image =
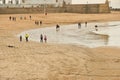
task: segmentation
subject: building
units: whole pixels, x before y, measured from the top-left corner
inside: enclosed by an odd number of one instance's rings
[[[8,5],[12,4],[10,5],[15,5],[15,3],[17,7],[17,4],[22,5],[43,5],[41,4],[53,5],[57,7],[60,6],[58,7],[62,7],[64,2],[67,4],[71,4],[72,2],[72,0],[0,0],[0,4]]]
[[[0,0],[0,4],[5,4],[3,5],[8,4],[20,4],[21,2],[21,0]]]

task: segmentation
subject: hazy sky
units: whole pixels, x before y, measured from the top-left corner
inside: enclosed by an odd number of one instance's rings
[[[93,3],[103,3],[107,0],[72,0],[72,3],[75,4],[86,4],[87,2],[92,4]],[[114,8],[120,8],[120,0],[108,0],[110,1],[110,5]]]

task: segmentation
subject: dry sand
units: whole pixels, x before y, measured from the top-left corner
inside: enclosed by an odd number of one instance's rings
[[[0,80],[120,80],[120,49],[116,47],[109,47],[89,48],[82,46],[81,47],[70,45],[46,44],[38,43],[30,41],[31,42],[26,43],[25,40],[23,42],[19,42],[19,40],[16,36],[16,35],[25,30],[36,28],[44,27],[48,26],[55,25],[58,23],[62,25],[63,24],[68,24],[80,22],[91,21],[107,21],[120,20],[120,12],[114,12],[110,14],[80,14],[60,13],[62,14],[57,13],[53,14],[47,14],[49,15],[45,16],[42,14],[14,14],[0,15]],[[28,20],[19,20],[18,17],[23,16],[28,16],[31,15],[33,20],[29,20],[29,18],[26,19]],[[42,26],[38,26],[34,24],[35,19],[36,20],[40,20],[44,21]],[[7,18],[10,16],[14,16],[17,17],[17,21],[11,21]],[[13,47],[8,47],[8,46],[12,46]]]

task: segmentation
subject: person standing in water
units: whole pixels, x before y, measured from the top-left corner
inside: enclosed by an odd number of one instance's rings
[[[85,27],[87,27],[87,22],[85,22]]]
[[[60,27],[57,23],[56,27],[56,31],[59,31],[60,29]]]
[[[47,37],[48,36],[44,35],[44,40],[46,44],[47,41]]]
[[[22,35],[20,35],[20,42],[22,42]]]
[[[43,35],[41,33],[40,38],[40,42],[43,42]]]
[[[80,30],[81,26],[81,23],[78,23],[78,27]]]
[[[27,34],[25,34],[26,42],[30,41],[28,40],[29,36],[28,34]]]
[[[99,26],[95,25],[95,30],[98,31],[98,27]]]

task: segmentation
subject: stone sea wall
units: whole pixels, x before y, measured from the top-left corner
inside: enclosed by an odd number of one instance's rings
[[[44,6],[44,5],[40,7],[39,6],[23,7],[25,6],[19,7],[7,7],[9,6],[5,7],[1,7],[0,10],[0,14],[14,14],[29,13],[45,13],[43,12],[52,13],[85,13],[86,14],[93,13],[91,14],[96,13],[110,13],[110,9],[108,4],[106,3],[104,4],[77,4],[65,5],[62,7],[58,7],[48,6]]]

